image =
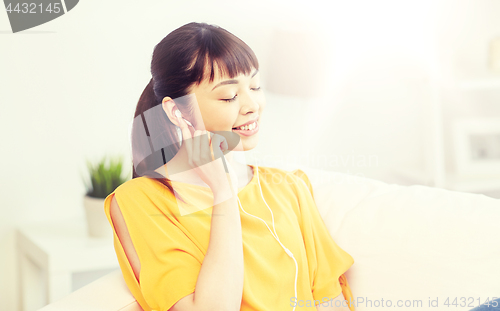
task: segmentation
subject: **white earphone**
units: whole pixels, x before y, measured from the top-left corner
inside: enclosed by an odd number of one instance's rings
[[[182,117],[182,113],[178,110],[176,110],[175,113],[176,116],[180,118],[183,118],[184,121],[189,125],[194,128],[194,126],[188,121],[186,119]]]

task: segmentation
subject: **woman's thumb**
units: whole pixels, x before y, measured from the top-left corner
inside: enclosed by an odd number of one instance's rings
[[[222,151],[223,152],[227,150],[228,150],[228,144],[225,138],[226,137],[223,137],[221,142],[220,147]]]

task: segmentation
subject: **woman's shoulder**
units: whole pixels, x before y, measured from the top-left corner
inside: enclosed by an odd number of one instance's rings
[[[126,194],[138,192],[143,191],[146,185],[145,180],[144,182],[144,177],[138,177],[126,181],[118,186],[113,192],[116,193],[122,193]]]
[[[162,184],[158,181],[148,177],[138,177],[126,181],[116,188],[105,200],[105,211],[110,210],[112,199],[114,197],[122,213],[126,213],[132,215],[144,214],[144,215],[157,213],[161,205],[165,208],[171,205],[176,205],[174,196],[170,194],[166,186]]]
[[[126,181],[116,188],[112,193],[125,200],[142,201],[149,201],[153,202],[161,198],[164,199],[168,199],[172,196],[166,186],[153,178],[141,176]]]
[[[147,191],[159,186],[160,184],[161,183],[153,178],[142,176],[131,179],[129,180],[128,180],[117,187],[115,191],[126,192],[130,193],[131,192],[142,192]]]

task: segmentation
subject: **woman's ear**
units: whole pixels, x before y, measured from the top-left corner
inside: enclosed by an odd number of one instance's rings
[[[169,97],[165,97],[162,102],[162,108],[166,114],[167,116],[173,124],[179,126],[177,118],[175,114],[175,111],[179,110],[178,109],[174,101]]]

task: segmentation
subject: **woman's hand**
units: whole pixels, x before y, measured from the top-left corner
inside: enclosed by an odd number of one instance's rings
[[[238,188],[238,180],[237,175],[230,163],[225,160],[223,152],[228,149],[228,145],[224,136],[213,133],[203,130],[195,130],[192,136],[187,124],[183,119],[178,117],[179,125],[182,131],[183,141],[186,145],[186,149],[188,154],[188,163],[198,175],[211,189],[214,194],[225,193],[237,194]],[[227,173],[223,163],[225,162],[228,171]]]

